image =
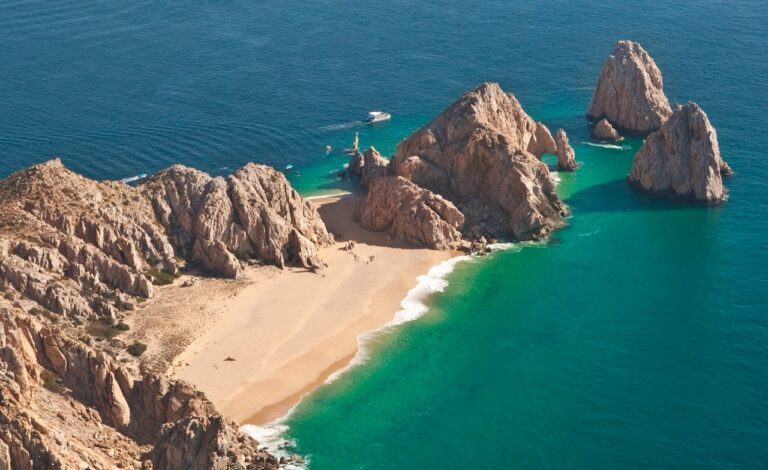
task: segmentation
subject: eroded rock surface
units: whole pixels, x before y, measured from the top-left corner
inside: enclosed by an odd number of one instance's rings
[[[392,238],[404,241],[415,246],[424,246],[439,249],[456,248],[461,240],[461,232],[464,222],[464,215],[449,201],[399,176],[384,176],[373,179],[369,184],[367,197],[357,204],[354,218],[365,228],[375,231],[386,231]]]
[[[233,468],[276,469],[278,462],[272,455],[259,450],[256,442],[238,432],[236,425],[218,415],[213,405],[199,392],[184,382],[170,381],[151,374],[135,375],[103,352],[97,351],[49,326],[43,325],[22,312],[6,305],[0,305],[0,451],[0,459],[10,462],[8,468],[108,468],[130,464],[138,468],[170,469],[185,468]]]
[[[179,165],[175,165],[153,176],[141,185],[141,190],[152,203],[161,224],[165,226],[173,243],[183,255],[211,270],[229,277],[237,277],[241,269],[240,258],[256,258],[281,267],[287,264],[296,264],[306,267],[320,267],[324,265],[317,255],[317,247],[332,243],[332,239],[315,208],[295,192],[282,174],[267,166],[250,163],[227,178],[212,177],[200,171]]]
[[[592,130],[592,135],[595,139],[603,141],[614,142],[618,142],[624,139],[623,138],[607,119],[603,118],[595,124]]]
[[[562,226],[566,208],[557,196],[547,166],[539,160],[543,153],[556,153],[557,146],[548,128],[527,115],[515,97],[502,91],[497,83],[484,83],[464,95],[430,123],[416,131],[399,144],[391,165],[393,173],[452,202],[465,216],[464,232],[471,231],[473,235],[489,235],[494,238],[510,237],[520,240],[538,239],[547,235],[555,228]]]
[[[152,298],[156,284],[169,283],[187,262],[195,263],[218,275],[236,277],[242,270],[241,259],[257,259],[280,266],[296,264],[308,267],[323,266],[316,249],[333,241],[314,207],[298,195],[279,172],[262,165],[248,164],[228,178],[213,178],[202,172],[177,165],[156,175],[136,188],[118,182],[96,182],[71,172],[55,159],[15,173],[0,182],[0,289],[52,312],[85,321],[100,317],[116,320],[133,298]]]
[[[575,171],[579,166],[575,160],[575,153],[569,142],[567,135],[563,129],[558,129],[555,139],[556,145],[556,154],[558,161],[558,169],[565,171]]]
[[[653,59],[637,42],[623,40],[618,42],[613,51],[604,64],[597,83],[596,88],[586,115],[595,120],[605,118],[614,126],[631,133],[647,133],[659,129],[663,123],[672,113],[669,102],[663,90],[662,74]]]
[[[726,190],[722,181],[722,175],[729,175],[733,172],[721,157],[716,132],[703,110],[696,103],[690,102],[683,106],[677,105],[672,115],[663,125],[660,130],[649,135],[640,150],[636,153],[628,180],[632,184],[648,192],[690,199],[709,205],[721,203],[726,199]]]

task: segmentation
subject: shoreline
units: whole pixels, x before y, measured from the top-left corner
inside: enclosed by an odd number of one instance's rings
[[[388,239],[386,235],[367,231],[351,220],[357,196],[352,193],[311,198],[329,229],[337,238],[337,242],[320,250],[320,255],[330,266],[316,275],[299,268],[288,268],[282,271],[265,268],[248,269],[246,282],[237,292],[225,298],[214,299],[215,293],[198,292],[215,303],[218,314],[174,360],[173,376],[194,384],[208,396],[222,413],[231,417],[241,425],[265,426],[278,422],[307,395],[363,360],[365,355],[364,344],[368,336],[422,315],[426,310],[404,315],[413,294],[422,299],[448,284],[442,279],[462,257],[456,252],[412,248]],[[439,275],[432,273],[447,263],[451,266]]]

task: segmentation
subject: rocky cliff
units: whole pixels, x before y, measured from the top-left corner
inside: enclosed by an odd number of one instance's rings
[[[180,254],[214,272],[230,277],[237,277],[241,269],[240,259],[258,259],[282,267],[289,263],[309,267],[321,267],[324,263],[317,257],[317,248],[331,243],[332,239],[314,207],[294,191],[283,175],[270,167],[250,163],[226,178],[214,178],[200,171],[179,165],[175,165],[153,176],[141,184],[140,189],[153,206],[159,223],[166,228],[170,241]]]
[[[95,350],[48,325],[44,325],[21,311],[0,302],[0,463],[11,469],[124,468],[165,469],[190,468],[222,468],[277,469],[278,461],[272,456],[259,450],[255,441],[239,433],[235,424],[219,416],[210,402],[190,385],[148,374],[136,376],[106,354]]]
[[[485,83],[467,93],[426,126],[416,131],[400,143],[387,171],[402,178],[383,183],[361,203],[358,213],[369,215],[360,219],[364,227],[380,231],[391,220],[402,220],[402,217],[386,216],[382,212],[384,200],[419,201],[430,200],[434,194],[451,203],[464,217],[464,225],[448,224],[470,238],[483,235],[529,240],[543,237],[562,224],[567,207],[558,199],[548,168],[539,158],[545,153],[557,153],[557,145],[548,128],[528,116],[514,96],[503,92],[498,84]],[[428,217],[437,223],[433,230],[412,230],[423,235],[416,244],[440,248],[444,246],[444,238],[432,237],[433,233],[451,234],[447,239],[453,239],[456,235],[442,226],[447,217]],[[410,212],[418,211],[413,205],[393,204],[387,210]],[[429,191],[424,197],[415,197],[414,186]],[[563,156],[569,158],[566,138]],[[397,191],[406,191],[409,195],[402,198]]]
[[[649,192],[683,198],[689,198],[708,205],[721,203],[726,197],[726,190],[722,181],[722,175],[728,175],[733,172],[721,157],[716,132],[703,110],[696,103],[690,102],[685,105],[676,107],[670,118],[662,125],[661,129],[649,135],[640,150],[636,153],[628,180],[631,184]]]
[[[461,232],[464,222],[464,215],[449,201],[399,176],[384,176],[376,178],[370,182],[366,199],[357,205],[354,217],[362,226],[375,231],[386,231],[391,237],[416,246],[424,246],[439,249],[456,248],[462,237]]]
[[[613,51],[604,64],[597,82],[596,88],[587,112],[589,118],[597,120],[605,118],[614,126],[631,133],[646,133],[659,129],[664,121],[672,114],[669,102],[663,90],[662,74],[651,56],[637,43],[632,41],[623,40],[618,42]]]
[[[277,468],[277,461],[238,432],[235,424],[220,417],[209,400],[189,385],[140,371],[131,347],[108,335],[126,325],[123,321],[140,301],[153,296],[158,285],[170,283],[185,265],[194,264],[220,276],[235,277],[240,273],[242,260],[255,259],[278,265],[321,266],[317,248],[333,241],[313,206],[302,199],[279,172],[261,165],[248,164],[227,178],[214,178],[192,169],[174,165],[135,188],[118,182],[95,182],[69,171],[57,159],[17,172],[0,182],[0,400],[0,468],[109,468],[122,465],[149,468]]]

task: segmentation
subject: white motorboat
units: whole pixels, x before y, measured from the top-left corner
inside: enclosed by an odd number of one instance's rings
[[[378,122],[387,121],[391,119],[391,114],[381,111],[370,111],[364,121],[367,123],[373,123]]]

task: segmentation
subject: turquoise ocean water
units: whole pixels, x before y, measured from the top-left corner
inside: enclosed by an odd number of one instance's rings
[[[347,160],[323,148],[348,146],[357,130],[363,143],[390,154],[397,142],[479,82],[492,79],[514,93],[534,118],[567,130],[583,167],[575,174],[561,174],[560,194],[573,210],[568,226],[542,245],[524,246],[458,265],[445,292],[431,297],[426,316],[377,338],[370,346],[369,360],[305,399],[286,423],[297,452],[309,456],[312,469],[473,468],[765,468],[768,464],[768,207],[768,169],[764,154],[768,144],[768,4],[761,1],[579,2],[528,2],[493,0],[483,2],[235,1],[128,2],[2,1],[0,16],[0,175],[59,154],[70,167],[93,178],[116,179],[152,172],[179,161],[221,175],[252,159],[285,169],[292,182],[306,196],[345,189],[330,173]],[[691,207],[634,193],[623,183],[640,140],[630,140],[624,150],[590,147],[584,113],[604,57],[621,37],[640,41],[658,61],[671,101],[697,100],[717,128],[723,155],[737,173],[727,182],[731,198],[721,209]],[[375,108],[394,114],[392,122],[367,128],[353,123]]]

